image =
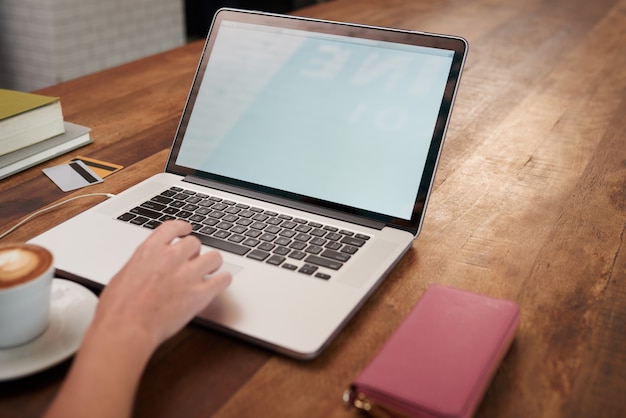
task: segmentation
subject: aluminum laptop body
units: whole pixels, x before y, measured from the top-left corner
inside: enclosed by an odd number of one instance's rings
[[[154,207],[185,192],[197,202],[218,201],[222,217],[238,210],[250,215],[315,233],[303,248],[296,236],[264,235],[251,238],[231,215],[231,231],[238,230],[245,239],[232,248],[256,241],[262,243],[241,255],[216,244],[224,259],[224,268],[233,273],[233,284],[196,318],[196,322],[296,358],[312,359],[321,353],[403,256],[419,233],[465,57],[467,45],[463,38],[222,8],[214,18],[164,172],[153,176],[31,240],[54,251],[58,274],[97,287],[104,287],[161,219],[154,217],[142,226],[136,212],[152,214]],[[196,233],[210,250],[218,234],[208,220],[198,222]],[[229,238],[234,240],[235,236],[229,231],[218,233]]]

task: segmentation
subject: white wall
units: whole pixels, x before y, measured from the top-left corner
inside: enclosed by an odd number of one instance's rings
[[[51,85],[182,45],[185,41],[183,0],[0,0],[0,87],[26,91],[30,91]]]

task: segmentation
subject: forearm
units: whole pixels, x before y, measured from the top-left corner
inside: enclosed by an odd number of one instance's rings
[[[182,221],[165,222],[140,245],[123,268],[113,278],[101,294],[95,317],[87,332],[66,380],[48,412],[47,417],[123,417],[131,415],[135,393],[144,368],[155,349],[184,326],[220,292],[230,284],[232,278],[229,273],[217,272],[223,261],[218,252],[212,251],[202,254],[200,241],[189,235],[192,226]]]
[[[154,349],[153,344],[147,343],[141,335],[124,335],[118,331],[96,326],[89,330],[75,359],[68,376],[56,398],[48,411],[46,417],[125,417],[130,416],[137,387],[144,368]]]

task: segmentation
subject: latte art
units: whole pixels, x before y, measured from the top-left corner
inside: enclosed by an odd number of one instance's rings
[[[28,281],[38,277],[48,269],[52,262],[52,256],[48,251],[40,247],[26,244],[18,245],[0,246],[0,288],[5,288],[14,286]]]
[[[19,249],[14,249],[0,253],[0,280],[7,281],[11,281],[25,274],[29,273],[36,268],[38,259],[37,256],[30,252]]]

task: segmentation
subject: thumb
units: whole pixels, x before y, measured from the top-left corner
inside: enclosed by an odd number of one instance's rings
[[[232,281],[232,275],[228,272],[219,272],[208,276],[207,276],[201,285],[202,289],[201,290],[207,298],[207,304],[230,285]]]

